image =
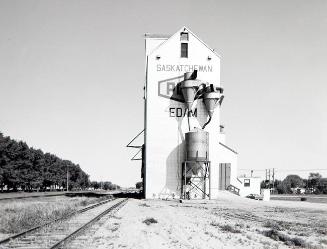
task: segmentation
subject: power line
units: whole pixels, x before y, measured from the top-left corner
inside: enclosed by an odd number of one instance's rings
[[[290,170],[286,170],[275,168],[276,169],[280,172],[286,172],[301,171],[326,171],[327,169],[298,169]],[[238,169],[240,170],[247,171],[251,170],[256,171],[265,171],[265,169],[254,169],[248,168],[250,169]]]
[[[300,169],[298,170],[278,170],[281,171],[285,172],[296,171],[326,171],[327,169]]]
[[[240,170],[245,170],[249,171],[247,170],[260,171],[266,171],[264,170],[259,169],[261,170],[258,169],[254,169],[248,168],[250,169],[237,169]]]

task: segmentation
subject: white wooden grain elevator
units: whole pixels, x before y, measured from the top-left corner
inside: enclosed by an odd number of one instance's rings
[[[145,35],[145,64],[144,109],[145,113],[144,126],[144,144],[142,148],[142,175],[144,184],[145,198],[183,198],[190,199],[209,198],[214,199],[219,197],[219,191],[228,189],[234,191],[239,191],[243,183],[237,178],[237,152],[225,144],[225,136],[220,118],[220,109],[223,102],[224,92],[220,82],[220,56],[186,27],[183,27],[171,36],[155,35]]]

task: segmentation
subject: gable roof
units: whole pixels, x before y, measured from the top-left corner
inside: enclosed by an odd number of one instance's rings
[[[167,39],[171,37],[173,35],[161,34],[153,34],[145,33],[144,36],[146,38],[152,38],[157,39],[155,38],[160,39]]]
[[[211,48],[196,35],[189,29],[185,26],[184,26],[176,32],[163,42],[160,44],[154,49],[152,51],[150,54],[151,54],[156,50],[162,46],[166,43],[174,36],[181,33],[186,31],[191,34],[199,41],[211,51],[218,57],[221,58],[221,57],[215,50]],[[145,37],[154,38],[166,38],[169,36],[163,35],[155,35],[145,34]]]

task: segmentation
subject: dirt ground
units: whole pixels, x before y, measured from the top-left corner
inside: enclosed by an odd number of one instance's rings
[[[187,201],[183,203],[173,200],[138,200],[132,199],[110,219],[94,233],[92,245],[93,248],[141,248],[157,249],[164,248],[296,248],[327,248],[327,204],[302,202],[282,201],[275,200],[268,202],[259,201],[242,198],[228,193],[222,193],[220,200],[202,201]]]

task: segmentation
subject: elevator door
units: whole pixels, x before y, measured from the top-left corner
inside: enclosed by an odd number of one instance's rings
[[[230,184],[231,167],[231,163],[223,163],[219,164],[219,190],[226,190],[226,189]]]

